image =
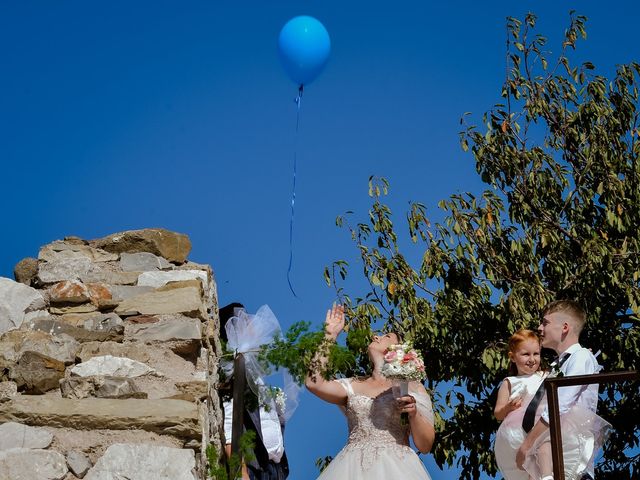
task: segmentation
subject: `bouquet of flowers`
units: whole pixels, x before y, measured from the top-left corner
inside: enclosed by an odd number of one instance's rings
[[[423,381],[426,377],[424,363],[419,352],[414,349],[411,344],[407,343],[390,345],[385,352],[384,361],[381,371],[382,375],[394,381],[393,391],[395,396],[399,397],[408,395],[408,381]],[[401,416],[401,423],[405,426],[408,422],[408,415],[405,411]]]

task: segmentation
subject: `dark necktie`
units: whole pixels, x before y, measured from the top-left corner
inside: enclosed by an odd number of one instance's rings
[[[545,393],[544,380],[538,388],[527,407],[524,416],[523,415],[522,427],[527,434],[533,427],[535,422],[535,415],[538,407]],[[552,370],[558,370],[570,356],[572,354],[564,354],[551,363]]]

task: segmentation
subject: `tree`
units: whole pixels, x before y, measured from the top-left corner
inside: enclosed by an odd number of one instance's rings
[[[640,350],[640,186],[638,110],[639,63],[618,66],[612,81],[596,74],[590,61],[574,67],[569,58],[579,38],[586,38],[585,18],[572,12],[560,54],[554,60],[545,49],[546,39],[535,32],[536,17],[529,13],[524,20],[507,19],[506,78],[501,93],[503,100],[482,116],[482,128],[465,123],[460,136],[462,149],[472,151],[478,173],[487,187],[480,195],[458,194],[440,203],[447,220],[432,226],[421,203],[412,204],[407,214],[408,243],[395,232],[390,209],[382,202],[389,186],[384,179],[370,179],[369,193],[373,201],[367,221],[351,225],[351,216],[337,218],[338,225],[348,228],[358,250],[369,289],[361,296],[345,295],[343,281],[351,269],[346,261],[336,261],[324,274],[345,301],[351,329],[360,330],[380,321],[409,335],[426,357],[430,387],[436,392],[438,440],[433,454],[439,465],[460,463],[463,479],[478,478],[480,472],[497,473],[490,442],[497,427],[492,415],[494,391],[506,372],[505,340],[519,327],[536,327],[541,309],[549,301],[562,298],[579,300],[587,309],[588,320],[582,343],[602,352],[600,359],[606,370],[638,369]],[[616,429],[606,446],[598,478],[636,478],[640,473],[638,447],[640,409],[637,383],[607,387],[598,408]]]

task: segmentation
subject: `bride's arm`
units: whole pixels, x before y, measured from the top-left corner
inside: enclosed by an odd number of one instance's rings
[[[435,431],[433,423],[433,415],[431,410],[429,418],[422,413],[417,407],[417,401],[414,395],[401,398],[406,399],[410,398],[414,400],[405,403],[404,407],[401,407],[401,411],[406,411],[408,414],[411,433],[416,448],[422,453],[428,453],[431,449],[435,440]],[[430,402],[428,394],[422,384],[416,382],[412,386],[417,396],[423,397],[426,401],[422,400],[421,402],[428,402],[430,408]]]
[[[327,363],[327,349],[321,346],[314,358],[312,362],[312,369],[308,373],[305,382],[307,389],[320,398],[328,402],[340,405],[345,405],[347,398],[347,392],[344,387],[334,380],[325,380],[322,373]],[[335,305],[327,312],[325,324],[325,342],[334,342],[344,327],[345,322],[344,315],[344,308],[340,305]]]

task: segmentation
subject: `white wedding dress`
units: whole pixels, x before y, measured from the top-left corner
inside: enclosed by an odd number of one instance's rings
[[[346,445],[321,474],[318,480],[430,480],[430,476],[416,453],[409,445],[409,427],[401,425],[399,412],[391,388],[373,398],[354,392],[351,383],[352,379],[340,379],[340,383],[346,389],[348,396],[344,412],[348,421],[349,437]],[[418,412],[433,424],[433,412],[430,398],[425,393],[410,391],[416,399]]]
[[[522,406],[508,414],[501,424],[496,434],[494,448],[497,465],[505,480],[538,480],[543,477],[539,469],[536,454],[541,443],[550,441],[548,431],[537,439],[526,457],[523,470],[518,469],[515,462],[516,453],[527,434],[522,428],[522,422],[527,406],[545,377],[539,372],[529,375],[507,377],[511,387],[511,392],[520,391],[523,399]],[[611,425],[593,412],[575,405],[570,411],[561,416],[561,425],[565,480],[578,480],[594,461],[595,456],[606,439]],[[538,407],[535,418],[537,422],[544,407],[545,399]]]
[[[494,448],[497,465],[505,480],[529,480],[529,474],[517,468],[515,460],[516,453],[523,442],[527,434],[522,428],[522,422],[527,407],[544,378],[540,372],[529,375],[507,377],[504,381],[509,381],[511,386],[511,393],[522,397],[522,405],[517,409],[510,412],[502,422],[496,434]],[[541,412],[537,412],[535,419],[539,418]]]

